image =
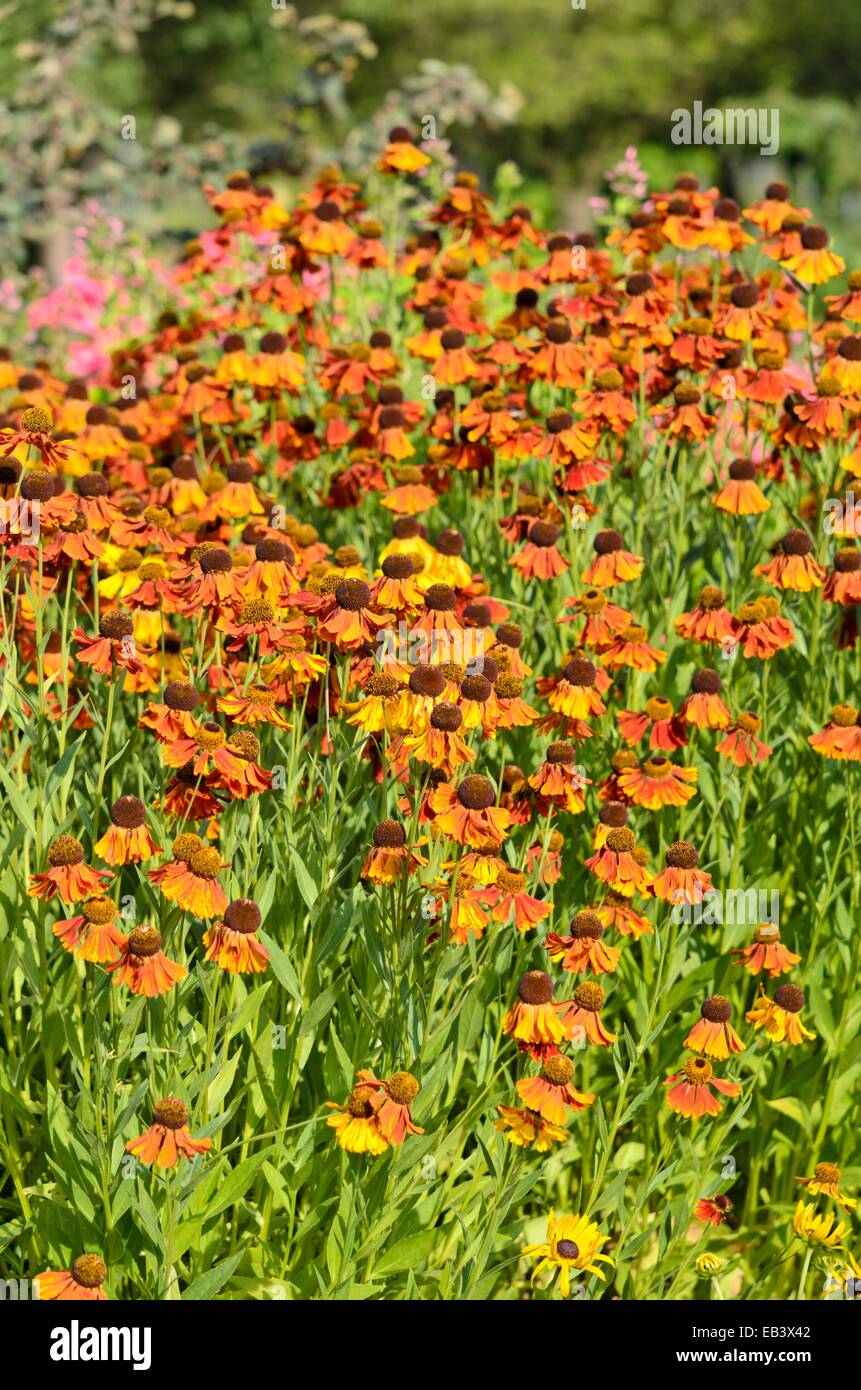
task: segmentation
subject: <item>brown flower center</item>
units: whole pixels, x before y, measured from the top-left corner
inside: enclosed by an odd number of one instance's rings
[[[414,1075],[405,1071],[401,1071],[392,1075],[386,1083],[385,1088],[388,1094],[395,1103],[401,1105],[409,1105],[420,1092],[420,1084]]]
[[[552,997],[554,990],[554,983],[549,975],[542,971],[535,970],[525,973],[521,978],[517,988],[518,996],[523,1003],[535,1006],[548,1003]]]
[[[153,1109],[153,1123],[174,1130],[181,1128],[187,1123],[189,1116],[188,1108],[178,1097],[171,1095],[158,1102]]]
[[[605,1001],[605,991],[601,985],[592,981],[585,981],[578,986],[574,993],[574,1000],[578,1006],[592,1012],[598,1012],[602,1007]]]
[[[718,1023],[727,1023],[731,1015],[731,1005],[725,997],[716,994],[706,999],[701,1007],[701,1016],[708,1021]]]

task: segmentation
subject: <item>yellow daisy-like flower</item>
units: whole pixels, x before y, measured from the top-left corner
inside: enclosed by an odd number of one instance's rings
[[[533,1284],[545,1269],[559,1270],[562,1297],[568,1298],[571,1285],[570,1277],[572,1269],[592,1273],[604,1280],[605,1274],[598,1266],[598,1261],[612,1266],[614,1262],[609,1256],[598,1253],[609,1237],[601,1234],[596,1223],[592,1222],[588,1215],[563,1216],[557,1220],[553,1209],[548,1217],[546,1242],[527,1246],[522,1252],[522,1257],[541,1256],[530,1278]]]
[[[722,1270],[724,1266],[723,1260],[715,1254],[708,1252],[704,1252],[696,1258],[695,1265],[696,1273],[702,1278],[709,1278],[718,1275]]]
[[[857,1199],[850,1198],[839,1189],[841,1174],[840,1170],[834,1163],[823,1162],[816,1165],[812,1177],[796,1177],[795,1181],[804,1185],[809,1195],[824,1194],[833,1198],[844,1211],[849,1212],[854,1210],[858,1205]]]
[[[793,1225],[796,1235],[803,1241],[812,1246],[818,1246],[829,1250],[844,1249],[843,1240],[850,1230],[848,1223],[840,1222],[835,1226],[835,1215],[832,1211],[818,1214],[814,1203],[806,1204],[799,1200],[793,1218]]]

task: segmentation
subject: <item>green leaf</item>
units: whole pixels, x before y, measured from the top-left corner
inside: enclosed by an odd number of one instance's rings
[[[243,1252],[238,1252],[207,1271],[191,1284],[181,1295],[182,1301],[204,1301],[210,1299],[223,1287],[234,1271],[242,1258]]]
[[[378,1277],[410,1270],[426,1261],[442,1233],[436,1229],[419,1232],[396,1243],[391,1250],[384,1254],[376,1264],[374,1272]]]

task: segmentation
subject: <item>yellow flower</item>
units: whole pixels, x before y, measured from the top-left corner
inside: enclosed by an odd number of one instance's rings
[[[816,1165],[812,1178],[796,1177],[796,1181],[803,1184],[810,1195],[815,1195],[823,1193],[833,1198],[844,1211],[849,1212],[855,1209],[858,1204],[857,1200],[849,1197],[839,1189],[841,1174],[840,1170],[836,1165],[829,1162],[823,1162]]]
[[[546,1242],[524,1247],[522,1257],[541,1256],[531,1276],[531,1284],[546,1269],[559,1270],[562,1296],[568,1298],[570,1291],[570,1270],[580,1270],[595,1274],[602,1280],[606,1277],[597,1262],[613,1265],[614,1261],[608,1256],[598,1253],[609,1237],[600,1233],[597,1225],[586,1215],[563,1216],[557,1220],[552,1209],[548,1217]]]
[[[724,1266],[724,1262],[717,1255],[707,1252],[705,1252],[698,1256],[695,1262],[695,1268],[698,1275],[702,1278],[708,1278],[719,1274],[722,1270]]]
[[[812,1246],[820,1246],[830,1249],[844,1249],[842,1242],[850,1228],[848,1224],[841,1222],[834,1226],[835,1215],[832,1211],[818,1215],[814,1203],[806,1204],[799,1200],[794,1214],[793,1227],[799,1238]]]

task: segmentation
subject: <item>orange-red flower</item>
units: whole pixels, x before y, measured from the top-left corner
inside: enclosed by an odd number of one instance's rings
[[[699,904],[712,890],[711,875],[699,869],[697,849],[689,842],[679,840],[670,845],[665,854],[665,867],[654,879],[651,885],[651,893],[669,903]]]
[[[734,948],[730,954],[738,959],[750,973],[757,974],[767,970],[771,978],[786,972],[801,961],[802,957],[788,949],[781,941],[779,926],[767,922],[756,926],[753,942],[744,947]]]
[[[269,952],[256,936],[262,921],[259,906],[251,899],[242,898],[231,901],[224,912],[223,920],[217,919],[208,926],[203,936],[203,944],[206,949],[205,959],[214,962],[221,969],[234,974],[246,973],[257,974],[265,972],[269,959]]]
[[[584,1039],[590,1043],[601,1046],[610,1046],[618,1040],[617,1036],[605,1027],[600,1015],[606,998],[603,986],[594,981],[585,981],[577,986],[571,999],[555,1005],[568,1038],[581,1043]]]
[[[143,1165],[161,1168],[172,1168],[176,1166],[180,1156],[193,1160],[197,1155],[207,1152],[213,1143],[209,1138],[194,1140],[187,1129],[189,1114],[187,1106],[176,1096],[170,1095],[157,1103],[153,1108],[151,1125],[144,1134],[126,1144],[126,1152],[133,1154]]]
[[[29,892],[32,897],[50,899],[57,893],[65,903],[81,902],[92,895],[102,893],[104,884],[110,881],[113,876],[108,870],[94,870],[84,863],[84,848],[80,841],[70,835],[62,834],[53,841],[48,852],[49,870],[31,876]]]
[[[515,927],[522,932],[529,931],[552,912],[552,902],[538,899],[526,892],[526,875],[506,867],[500,870],[492,884],[476,892],[477,901],[491,906],[493,921],[508,923],[513,916]]]
[[[780,589],[807,592],[822,585],[826,576],[825,571],[812,554],[813,544],[807,533],[799,528],[788,531],[780,543],[779,551],[769,563],[756,566],[755,573],[763,575],[767,582]]]
[[[121,945],[119,958],[106,966],[107,972],[116,974],[115,986],[126,984],[133,994],[151,998],[167,992],[188,973],[186,967],[169,959],[161,950],[162,938],[158,930],[152,926],[139,926],[134,929]]]
[[[732,1098],[741,1094],[741,1085],[721,1079],[715,1075],[711,1063],[699,1055],[684,1063],[680,1071],[666,1079],[664,1085],[670,1088],[666,1093],[666,1102],[672,1110],[692,1118],[717,1115],[722,1110],[721,1103],[711,1090],[712,1085],[721,1095]]]
[[[115,924],[120,912],[112,899],[99,895],[86,900],[73,917],[56,922],[51,929],[66,950],[75,954],[82,960],[100,964],[116,959],[125,940],[125,935]]]
[[[407,1137],[424,1133],[423,1129],[415,1125],[409,1108],[420,1092],[420,1084],[414,1075],[406,1071],[400,1071],[383,1080],[376,1078],[370,1070],[360,1070],[357,1074],[358,1082],[370,1092],[369,1098],[381,1134],[388,1143],[396,1147],[402,1145]]]
[[[435,826],[459,844],[477,848],[489,845],[498,845],[504,838],[512,820],[511,813],[496,804],[496,791],[490,779],[480,774],[467,774],[456,787],[446,782],[441,783],[428,796],[428,806],[433,813]]]
[[[754,765],[763,761],[772,753],[772,748],[757,737],[761,726],[761,720],[749,710],[738,714],[735,722],[728,730],[726,736],[716,747],[718,754],[729,759],[738,767]]]
[[[627,898],[638,892],[644,892],[651,884],[651,876],[635,856],[636,847],[636,836],[628,827],[621,827],[610,831],[603,846],[585,862],[585,867],[609,887]]]
[[[618,775],[619,790],[634,804],[653,810],[658,810],[666,806],[683,806],[695,796],[698,771],[696,767],[676,766],[661,754],[653,754],[641,768],[637,767],[624,769]]]
[[[837,760],[861,761],[861,726],[859,726],[859,711],[856,707],[846,704],[838,704],[832,708],[830,719],[822,730],[808,737],[808,741],[813,749],[822,756]]]
[[[696,1202],[693,1212],[694,1219],[714,1227],[718,1227],[728,1222],[733,1205],[731,1199],[725,1194],[717,1194],[713,1197],[700,1199]]]
[[[603,943],[604,924],[597,912],[586,910],[576,914],[570,925],[570,935],[563,936],[549,932],[544,943],[551,960],[559,960],[563,970],[576,974],[598,974],[615,972],[621,957],[621,950]]]
[[[363,862],[359,877],[374,883],[392,884],[400,880],[405,873],[410,875],[427,862],[416,847],[407,847],[406,833],[401,823],[393,819],[386,819],[376,826],[373,833],[373,843]]]
[[[155,870],[147,871],[147,877],[160,888],[164,895],[197,917],[210,918],[222,915],[227,906],[227,899],[217,879],[222,869],[229,867],[216,848],[206,845],[196,834],[184,833],[174,840],[172,848],[173,859]]]

